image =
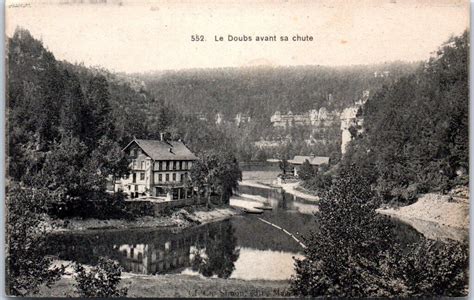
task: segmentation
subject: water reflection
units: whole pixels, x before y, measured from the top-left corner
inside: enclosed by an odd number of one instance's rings
[[[207,239],[205,243],[198,243],[198,247],[194,249],[191,254],[192,258],[192,269],[207,277],[215,275],[220,278],[229,278],[235,268],[235,263],[239,257],[239,250],[237,247],[237,240],[234,234],[234,229],[229,221],[224,223],[226,224],[222,226],[217,231],[215,227],[211,226],[209,228]]]
[[[264,201],[273,208],[260,215],[246,215],[236,216],[232,219],[184,229],[157,229],[88,231],[81,233],[67,233],[51,235],[49,243],[49,253],[65,260],[70,260],[90,265],[96,265],[98,257],[103,256],[119,261],[125,271],[142,274],[189,273],[193,270],[204,276],[250,280],[260,279],[267,280],[286,280],[294,273],[293,256],[300,256],[303,250],[297,242],[280,230],[261,221],[260,218],[284,228],[298,238],[308,235],[310,231],[318,231],[318,217],[311,212],[318,206],[312,202],[275,190],[247,187],[242,193],[248,193],[256,197],[253,201]],[[421,235],[413,228],[403,223],[391,220],[395,223],[393,229],[396,240],[405,245],[419,240]]]
[[[50,253],[59,256],[60,259],[77,261],[81,263],[93,265],[97,263],[98,257],[103,256],[118,260],[125,271],[142,274],[174,273],[188,267],[193,266],[205,276],[215,275],[225,278],[229,277],[234,269],[234,263],[238,259],[239,253],[233,227],[229,220],[191,228],[175,232],[171,230],[155,230],[99,231],[92,233],[70,234],[59,234],[50,236]],[[202,254],[202,256],[196,256],[196,251]]]

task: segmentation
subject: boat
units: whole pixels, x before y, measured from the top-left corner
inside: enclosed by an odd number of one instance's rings
[[[263,206],[254,207],[257,209],[264,210],[272,210],[273,208],[273,207],[265,205]]]
[[[262,214],[263,212],[263,210],[258,208],[244,208],[242,209],[245,213],[252,214]]]

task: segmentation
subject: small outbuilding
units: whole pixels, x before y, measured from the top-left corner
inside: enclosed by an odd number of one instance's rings
[[[319,169],[320,166],[324,164],[329,164],[330,157],[326,157],[310,155],[311,156],[296,156],[291,160],[287,161],[292,165],[293,169],[294,177],[298,177],[298,173],[303,163],[304,163],[307,159],[311,166],[312,166],[316,169]]]

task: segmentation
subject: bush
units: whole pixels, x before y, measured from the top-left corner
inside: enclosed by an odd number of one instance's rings
[[[55,217],[62,218],[78,217],[83,218],[112,219],[134,219],[135,216],[133,212],[127,209],[125,202],[125,195],[121,193],[108,194],[110,193],[103,193],[97,195],[97,199],[92,199],[84,200],[77,197],[73,198],[67,197],[65,201],[58,202],[54,202],[49,205],[48,214]]]
[[[127,294],[127,288],[118,288],[121,279],[120,278],[122,269],[117,263],[109,259],[99,258],[98,266],[92,267],[90,271],[86,271],[82,265],[76,264],[75,268],[76,274],[74,278],[76,279],[75,287],[80,297],[99,297],[103,298],[110,297],[125,297]]]
[[[466,245],[454,242],[444,243],[426,240],[416,242],[404,249],[397,243],[389,222],[375,213],[377,202],[368,182],[365,178],[357,176],[360,171],[353,166],[343,170],[328,192],[323,193],[319,205],[320,209],[319,232],[313,232],[305,240],[307,246],[304,259],[296,260],[296,273],[291,282],[291,290],[297,295],[306,296],[369,297],[462,296],[467,294],[468,249]]]
[[[351,167],[346,170],[341,170],[341,174],[328,191],[323,193],[319,204],[320,210],[319,231],[311,233],[305,240],[307,246],[304,259],[296,261],[296,275],[292,280],[291,289],[295,294],[305,296],[327,296],[350,297],[385,296],[390,295],[395,283],[385,280],[385,273],[382,268],[383,261],[377,259],[394,244],[389,233],[390,227],[386,220],[375,214],[375,206],[371,200],[374,196],[366,179],[357,175],[361,172],[355,167]]]
[[[398,202],[402,204],[410,204],[414,203],[417,199],[418,194],[425,190],[422,188],[421,184],[415,183],[416,184],[412,184],[405,188],[399,187],[393,188],[390,193],[391,198],[390,199],[391,202]]]
[[[7,190],[6,231],[6,242],[7,246],[6,251],[6,291],[7,295],[23,296],[36,294],[39,290],[39,287],[43,285],[49,286],[59,279],[64,272],[64,267],[51,268],[52,259],[46,256],[46,250],[47,246],[45,236],[47,232],[42,217],[45,213],[45,204],[54,196],[46,190],[42,190],[27,188],[14,184]]]
[[[316,194],[320,194],[327,190],[331,187],[333,180],[333,176],[329,174],[318,173],[313,177],[308,180],[304,181],[302,185],[305,189],[312,191]]]
[[[306,181],[314,177],[316,173],[316,172],[311,165],[308,160],[305,160],[302,165],[298,173],[298,176],[301,180]]]
[[[444,243],[430,240],[424,240],[411,246],[408,254],[400,257],[399,262],[400,276],[404,278],[406,284],[412,296],[438,296],[459,297],[467,295],[468,271],[469,264],[468,247],[466,244],[452,241],[448,243]]]

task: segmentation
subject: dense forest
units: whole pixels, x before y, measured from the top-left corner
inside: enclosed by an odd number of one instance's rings
[[[468,71],[469,33],[454,37],[441,46],[435,57],[422,64],[396,64],[368,67],[332,68],[320,67],[189,71],[129,76],[60,61],[26,30],[18,29],[7,42],[7,167],[7,273],[9,294],[24,295],[35,293],[40,285],[53,283],[64,272],[64,268],[51,268],[51,259],[44,254],[43,219],[45,215],[55,218],[79,217],[104,219],[117,218],[134,218],[123,207],[123,195],[106,193],[107,179],[129,174],[128,161],[120,149],[134,137],[155,139],[164,131],[169,139],[182,139],[200,157],[191,175],[198,187],[209,187],[228,198],[235,189],[241,173],[236,160],[263,160],[270,155],[289,157],[295,154],[332,154],[339,150],[334,142],[325,148],[312,148],[302,143],[308,132],[295,127],[277,131],[270,127],[269,118],[275,110],[301,112],[323,106],[339,110],[351,104],[367,89],[373,91],[362,111],[365,129],[360,135],[356,129],[347,152],[338,164],[317,172],[309,167],[303,179],[305,187],[322,195],[319,205],[320,231],[306,239],[305,257],[296,263],[297,276],[292,281],[292,291],[297,295],[372,296],[464,295],[467,275],[467,246],[461,243],[445,244],[433,241],[421,241],[404,253],[389,234],[387,222],[374,212],[381,202],[398,201],[408,204],[420,193],[433,191],[445,192],[456,186],[468,186],[468,146],[469,104]],[[240,127],[225,123],[221,125],[199,119],[196,114],[208,115],[211,121],[217,111],[229,118],[240,112],[250,114],[252,121]],[[289,136],[290,143],[273,153],[262,152],[253,145],[258,139],[276,139]],[[374,72],[390,71],[389,77],[374,76]],[[328,103],[330,93],[335,101]],[[332,131],[328,140],[337,134]]]
[[[292,67],[253,67],[236,69],[231,68],[188,70],[141,74],[135,75],[143,80],[148,91],[158,99],[176,107],[185,114],[202,114],[211,119],[217,113],[221,113],[225,119],[233,119],[237,113],[245,113],[259,121],[267,121],[275,111],[301,113],[309,110],[325,107],[331,110],[340,110],[353,104],[360,96],[364,90],[370,89],[374,90],[392,79],[414,71],[418,64],[413,64],[398,62],[394,63],[368,66],[334,67],[314,66]],[[379,74],[384,71],[390,72],[388,76],[375,76],[375,71]],[[333,100],[329,101],[330,94]]]
[[[370,96],[359,116],[364,119],[364,131],[360,133],[352,129],[353,139],[339,166],[357,165],[362,171],[361,176],[366,177],[382,201],[400,201],[407,204],[416,199],[417,194],[431,191],[444,192],[457,185],[468,185],[469,157],[469,143],[468,139],[469,117],[468,60],[469,47],[468,33],[452,38],[440,47],[435,56],[425,62],[412,74],[408,74],[384,85]],[[331,178],[337,175],[337,167],[313,177],[310,173],[304,185],[315,192],[324,190],[331,185]]]
[[[469,48],[469,33],[465,32],[461,36],[453,37],[441,46],[434,56],[424,63],[414,74],[403,76],[397,80],[382,87],[368,99],[360,116],[364,118],[364,132],[352,131],[354,138],[338,166],[315,173],[308,164],[301,171],[305,187],[318,193],[321,197],[319,203],[319,231],[315,231],[306,237],[305,257],[296,261],[296,275],[292,281],[292,291],[301,296],[372,297],[415,297],[466,296],[468,292],[469,260],[468,241],[460,241],[423,238],[403,246],[390,229],[394,226],[375,210],[383,205],[398,206],[412,204],[423,193],[432,192],[443,194],[460,189],[468,190],[469,150],[469,90],[468,86]]]
[[[333,162],[337,162],[340,154],[340,127],[338,123],[324,130],[317,130],[323,143],[310,144],[306,143],[314,128],[301,126],[297,128],[274,128],[269,119],[277,110],[285,114],[290,111],[296,114],[324,107],[331,111],[339,112],[361,98],[364,90],[374,91],[404,75],[412,73],[418,67],[418,63],[396,62],[370,66],[330,67],[316,66],[294,67],[262,67],[209,69],[174,71],[140,74],[134,74],[134,80],[142,80],[142,85],[155,99],[187,116],[195,116],[207,119],[207,123],[214,125],[217,113],[222,116],[222,123],[219,128],[226,136],[230,136],[240,161],[264,161],[268,158],[291,158],[295,155],[305,155],[314,154],[331,157]],[[255,146],[257,141],[271,141],[282,142],[278,147],[263,148]],[[239,113],[247,116],[251,119],[241,124],[235,124],[235,118]]]
[[[199,157],[195,165],[207,167],[193,172],[193,179],[197,180],[204,176],[208,194],[218,192],[228,200],[241,176],[230,139],[220,130],[193,117],[185,116],[152,97],[135,81],[102,70],[61,62],[25,29],[17,29],[12,38],[7,39],[7,100],[6,104],[7,132],[7,230],[7,251],[8,295],[30,295],[36,293],[41,285],[56,281],[64,271],[64,267],[51,267],[51,258],[45,255],[45,223],[60,218],[133,219],[138,217],[125,206],[123,193],[107,193],[107,185],[111,179],[129,175],[129,160],[121,150],[133,137],[154,139],[165,133],[168,139],[183,139]],[[104,262],[102,268],[107,275],[118,279],[121,271],[110,262]],[[87,278],[103,271],[82,272],[79,265],[78,277]],[[119,281],[114,279],[111,287],[107,286],[103,289],[110,295],[118,296],[113,289]],[[78,288],[93,291],[96,287],[87,285]]]
[[[461,36],[452,38],[440,47],[435,56],[425,63],[412,75],[403,77],[391,84],[386,85],[370,97],[364,108],[364,121],[365,133],[355,139],[348,154],[343,161],[346,164],[358,164],[364,171],[364,175],[370,178],[379,193],[384,199],[401,198],[406,201],[411,200],[413,196],[420,192],[435,191],[445,192],[455,185],[468,185],[469,155],[469,88],[468,77],[469,37],[467,31]]]
[[[51,52],[44,48],[41,42],[33,38],[28,31],[19,28],[8,42],[7,128],[9,133],[7,143],[8,175],[10,180],[32,187],[45,188],[60,193],[55,204],[58,212],[88,213],[91,209],[86,205],[77,200],[107,199],[105,192],[108,177],[119,177],[128,173],[128,163],[120,150],[134,137],[156,139],[164,131],[169,139],[183,139],[195,153],[199,154],[209,150],[233,153],[234,147],[229,138],[216,128],[205,123],[191,116],[184,116],[172,108],[150,96],[142,87],[135,82],[100,69],[92,69],[57,61]]]

